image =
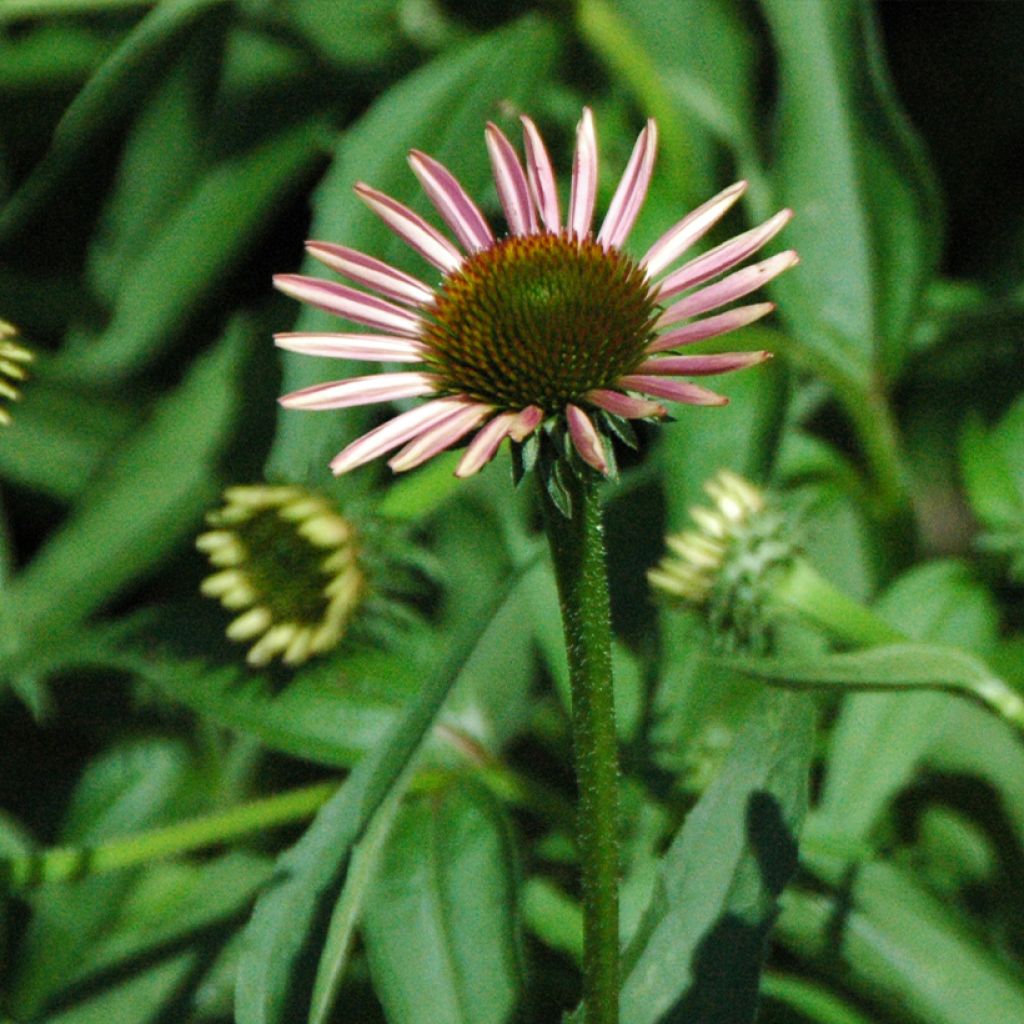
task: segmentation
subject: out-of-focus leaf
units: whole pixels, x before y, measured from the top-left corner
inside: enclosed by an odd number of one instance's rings
[[[905,785],[959,698],[943,694],[858,694],[847,698],[832,737],[821,801],[815,816],[815,827],[857,843],[866,839],[892,795]],[[916,568],[892,586],[877,606],[883,616],[913,638],[984,650],[995,638],[996,615],[990,594],[957,563],[936,563]],[[947,671],[956,672],[957,660],[940,655],[928,667],[911,657],[904,668],[908,679]],[[866,679],[875,670],[875,678],[885,678],[894,667],[871,666],[872,651],[864,651]],[[961,651],[960,660],[971,657]]]
[[[814,731],[812,705],[806,696],[789,694],[768,694],[740,733],[724,767],[693,810],[663,860],[661,876],[636,940],[626,955],[627,968],[621,994],[621,1015],[630,1024],[654,1024],[671,1020],[727,1020],[737,1023],[754,1020],[764,943],[776,913],[776,902],[797,864],[797,837],[805,810]]]
[[[57,126],[50,149],[22,187],[0,213],[0,247],[6,246],[30,220],[41,212],[73,171],[79,160],[117,132],[125,118],[146,94],[183,37],[206,12],[221,4],[224,0],[170,0],[160,4],[130,32],[79,93]]]
[[[416,180],[405,161],[410,148],[420,148],[451,168],[471,194],[485,201],[493,189],[482,131],[487,120],[501,118],[503,104],[525,105],[547,74],[554,56],[554,37],[548,24],[530,16],[452,51],[407,77],[383,95],[341,139],[331,172],[317,191],[312,237],[353,247],[419,274],[433,276],[352,192],[353,183],[361,180],[423,211],[428,210]],[[268,476],[302,481],[323,479],[329,459],[365,428],[366,416],[354,408],[338,414],[283,411],[268,465]],[[285,386],[288,391],[328,379],[366,373],[365,364],[323,360],[287,353],[283,357]],[[302,331],[338,330],[338,318],[310,309],[303,309],[296,329]],[[321,273],[315,261],[307,260],[304,272]]]
[[[101,395],[67,387],[60,382],[50,382],[34,370],[31,386],[27,387],[12,424],[5,432],[5,443],[0,446],[0,477],[63,501],[70,501],[78,497],[112,449],[126,437],[137,419],[128,408]]]
[[[506,823],[491,794],[475,788],[455,785],[415,799],[402,810],[366,906],[363,933],[375,988],[391,1024],[504,1024],[513,1019],[521,992],[523,973],[517,934],[516,891],[512,851]]]
[[[331,907],[335,903],[352,866],[353,848],[364,838],[390,796],[401,790],[412,762],[451,689],[486,628],[508,596],[504,589],[449,646],[450,655],[429,674],[416,697],[385,739],[361,761],[333,799],[325,806],[300,841],[280,857],[274,882],[259,901],[247,930],[248,944],[239,969],[236,1002],[237,1024],[283,1024],[308,1019],[316,969],[314,950],[322,948]]]
[[[832,366],[866,386],[872,371],[891,378],[898,372],[910,342],[908,335],[924,288],[934,270],[939,250],[939,214],[934,181],[923,150],[899,108],[886,73],[871,8],[848,0],[819,4],[794,4],[788,0],[761,0],[777,50],[779,90],[777,156],[772,169],[776,201],[798,211],[785,240],[802,255],[802,267],[776,282],[782,310],[819,365]]]
[[[67,370],[102,382],[117,381],[155,358],[180,330],[238,257],[246,251],[284,196],[318,156],[318,124],[306,123],[220,164],[202,178],[186,201],[182,202],[140,260],[124,273],[111,321],[102,335],[87,342],[83,339],[66,355]]]
[[[178,389],[161,403],[153,416],[101,475],[62,527],[4,593],[0,609],[7,658],[30,657],[35,644],[45,653],[54,635],[80,621],[161,560],[196,523],[215,492],[215,462],[233,424],[238,399],[236,382],[250,331],[241,321],[235,323],[214,351],[198,361]]]
[[[902,1015],[931,1024],[1001,1024],[1024,1017],[1024,991],[1019,974],[1005,961],[993,955],[969,932],[951,909],[921,888],[911,873],[881,862],[865,865],[856,872],[850,894],[835,898],[792,890],[784,895],[777,934],[784,945],[803,959],[832,963],[842,968],[844,982],[856,988],[864,997]]]
[[[87,28],[65,22],[58,24],[41,24],[17,37],[0,39],[0,88],[7,96],[47,88],[73,87],[85,80],[110,50],[109,42],[98,33]],[[12,14],[13,4],[9,2],[0,8],[0,27]]]
[[[876,1023],[849,1005],[835,993],[805,978],[766,972],[762,980],[762,995],[764,999],[774,1001],[790,1007],[817,1024],[874,1024]]]

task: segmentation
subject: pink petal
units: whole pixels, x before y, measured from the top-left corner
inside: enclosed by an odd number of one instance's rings
[[[509,435],[515,442],[521,442],[531,435],[545,418],[544,411],[538,406],[532,405],[524,408],[518,413],[509,430]]]
[[[752,292],[799,262],[797,252],[787,251],[733,273],[720,281],[695,292],[669,307],[660,317],[657,326],[663,327],[683,319],[693,317],[731,302]]]
[[[592,112],[589,107],[585,107],[577,131],[577,141],[573,167],[568,218],[568,233],[584,239],[590,233],[596,196],[598,167],[596,136]]]
[[[537,224],[527,179],[514,148],[498,127],[489,122],[484,133],[497,189],[511,234],[516,235],[525,235],[537,232]]]
[[[761,363],[771,358],[772,354],[766,351],[755,351],[696,356],[671,356],[647,360],[637,367],[637,372],[643,374],[665,375],[676,376],[713,375],[738,370]]]
[[[423,346],[410,340],[383,335],[371,335],[336,333],[309,333],[289,332],[275,334],[275,343],[280,348],[308,355],[359,360],[374,360],[386,362],[418,362],[422,360]]]
[[[420,317],[391,303],[340,284],[300,275],[280,274],[273,277],[274,286],[283,293],[322,310],[368,326],[411,338],[419,338],[422,321]]]
[[[494,457],[502,441],[508,436],[511,426],[517,417],[516,413],[506,412],[492,418],[477,434],[469,444],[455,472],[456,477],[465,478],[476,473]]]
[[[785,208],[763,224],[730,240],[689,262],[662,281],[657,289],[658,300],[663,301],[689,288],[711,279],[739,264],[759,250],[791,220],[794,211]]]
[[[415,251],[444,273],[454,273],[461,266],[462,256],[453,244],[422,218],[400,202],[360,182],[353,187],[357,194],[385,223]]]
[[[608,467],[601,440],[590,419],[583,410],[570,403],[566,407],[566,413],[571,438],[578,453],[585,462],[601,473],[607,475]]]
[[[423,282],[377,259],[344,246],[320,242],[306,242],[306,248],[309,253],[325,265],[353,281],[403,303],[415,306],[424,306],[434,299],[434,291]]]
[[[527,173],[533,196],[543,224],[549,232],[558,233],[561,229],[560,205],[555,177],[551,162],[541,136],[533,121],[524,114],[521,118],[524,129]]]
[[[748,325],[774,310],[776,304],[768,302],[739,307],[717,315],[700,320],[659,336],[647,346],[645,351],[650,354],[680,347],[726,333]]]
[[[595,389],[583,395],[589,402],[615,415],[628,419],[638,419],[652,417],[661,417],[667,415],[667,410],[661,404],[629,396],[617,391],[605,389]]]
[[[628,236],[646,196],[654,164],[657,144],[657,126],[653,120],[648,120],[635,145],[629,162],[610,205],[598,237],[598,242],[609,248],[619,248]]]
[[[652,278],[670,264],[684,251],[696,242],[713,227],[746,190],[747,182],[740,180],[688,214],[655,242],[641,261]]]
[[[688,404],[703,405],[723,405],[728,403],[728,399],[709,390],[687,382],[671,380],[655,376],[643,375],[629,375],[623,377],[617,382],[620,386],[659,397]]]
[[[432,400],[398,415],[352,442],[331,461],[331,469],[337,475],[347,472],[405,443],[426,429],[445,419],[465,403],[465,399],[456,397]]]
[[[492,407],[482,403],[474,402],[463,407],[430,428],[421,433],[387,463],[395,473],[402,472],[419,465],[447,449],[457,442],[491,412]]]
[[[313,410],[343,408],[418,396],[434,392],[437,380],[433,375],[417,372],[376,374],[312,386],[281,397],[278,402],[286,408]]]
[[[412,168],[432,203],[466,249],[471,252],[483,250],[494,244],[494,235],[482,213],[457,180],[443,165],[424,153],[414,150],[408,158]]]

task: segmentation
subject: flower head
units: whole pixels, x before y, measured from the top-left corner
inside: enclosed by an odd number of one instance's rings
[[[678,356],[674,350],[748,325],[773,309],[770,303],[750,304],[704,316],[744,297],[798,261],[795,252],[785,252],[739,270],[734,269],[763,246],[791,219],[789,210],[671,270],[683,252],[702,238],[743,194],[745,182],[734,184],[677,222],[638,261],[623,249],[645,197],[654,164],[657,131],[653,120],[643,129],[597,235],[592,234],[598,163],[593,117],[586,108],[578,128],[569,204],[564,221],[551,162],[535,124],[523,116],[525,164],[497,126],[489,124],[484,135],[509,234],[498,237],[475,203],[445,166],[415,150],[409,161],[427,196],[459,244],[399,202],[361,183],[354,187],[361,199],[441,276],[433,285],[352,249],[325,242],[308,243],[311,255],[360,288],[300,275],[277,275],[276,287],[299,300],[369,328],[377,333],[289,333],[276,336],[278,346],[305,354],[414,365],[408,371],[380,373],[305,388],[280,399],[288,409],[331,409],[417,397],[428,399],[352,442],[330,464],[337,475],[396,449],[388,464],[396,471],[411,469],[473,434],[455,473],[467,477],[486,465],[507,437],[516,445],[536,434],[549,435],[575,459],[607,475],[612,465],[606,439],[623,431],[623,420],[666,416],[663,400],[699,405],[723,405],[726,399],[683,378],[717,374],[753,365],[769,357],[767,351]]]
[[[34,355],[30,350],[17,343],[14,339],[18,337],[18,330],[6,321],[0,320],[0,427],[11,424],[11,414],[3,407],[2,400],[17,401],[21,398],[19,385],[28,378],[26,366],[34,360]]]
[[[224,505],[206,515],[210,530],[197,537],[196,548],[205,553],[216,571],[200,586],[204,595],[219,599],[224,608],[240,613],[227,628],[227,637],[238,642],[255,641],[246,658],[255,667],[264,666],[279,654],[285,664],[296,665],[339,644],[363,596],[364,582],[354,527],[337,513],[326,500],[297,486],[233,486],[224,493]]]

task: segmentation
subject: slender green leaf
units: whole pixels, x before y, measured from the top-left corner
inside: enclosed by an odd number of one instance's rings
[[[504,1024],[512,1019],[521,994],[522,974],[516,923],[517,892],[507,826],[489,793],[472,787],[454,785],[416,799],[403,810],[368,900],[363,930],[374,986],[391,1024]]]
[[[318,953],[325,939],[331,906],[335,903],[351,868],[354,845],[363,839],[388,798],[405,782],[413,759],[461,671],[493,617],[508,596],[506,589],[449,645],[450,656],[427,677],[412,704],[377,748],[361,761],[336,796],[322,810],[303,838],[280,858],[274,884],[259,901],[247,930],[248,944],[239,969],[236,1002],[237,1024],[280,1024],[308,1019]]]
[[[524,105],[546,76],[554,55],[553,37],[548,24],[530,16],[447,53],[406,78],[383,95],[341,139],[332,169],[316,193],[312,237],[345,244],[422,275],[425,269],[405,246],[399,242],[352,192],[352,185],[360,180],[422,210],[427,209],[416,180],[405,161],[411,147],[426,151],[450,167],[470,193],[484,200],[490,189],[490,171],[482,134],[486,120],[498,118],[503,104]],[[346,410],[343,416],[283,411],[267,470],[271,476],[302,480],[324,478],[329,458],[364,429],[365,420],[358,410]],[[364,373],[364,365],[284,354],[284,385],[291,391],[326,379]],[[303,309],[296,329],[303,331],[339,330],[337,318],[309,309]],[[315,274],[319,266],[309,259],[304,269]]]

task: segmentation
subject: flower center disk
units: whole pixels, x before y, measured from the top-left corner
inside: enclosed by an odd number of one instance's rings
[[[536,404],[549,414],[560,410],[569,402],[578,402],[591,389],[613,387],[618,378],[636,368],[653,333],[656,306],[646,274],[632,258],[617,250],[559,233],[508,237],[492,247],[469,257],[457,272],[446,277],[430,310],[423,340],[426,346],[425,363],[439,378],[439,391],[466,395],[502,409],[515,410]]]

